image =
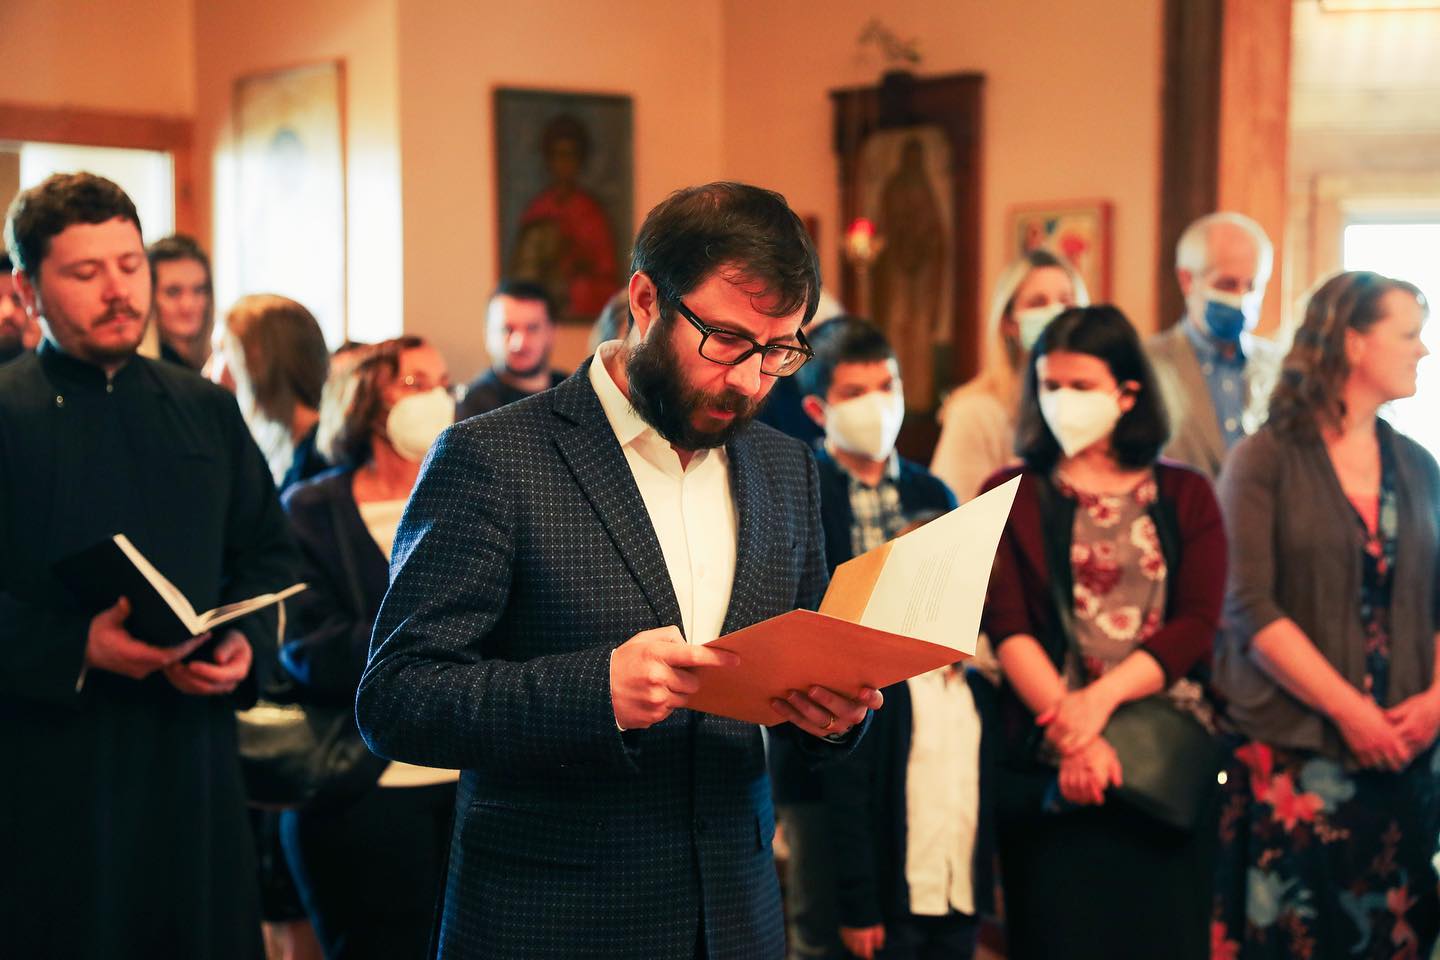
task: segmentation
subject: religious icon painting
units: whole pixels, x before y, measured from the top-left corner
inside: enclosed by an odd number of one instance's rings
[[[905,385],[907,406],[917,413],[933,410],[944,378],[946,361],[954,336],[953,320],[954,278],[951,248],[955,235],[951,145],[944,131],[935,125],[883,129],[868,136],[860,147],[857,185],[859,214],[872,226],[871,256],[860,276],[860,300],[876,324],[885,330],[896,353]]]
[[[1112,204],[1102,199],[1059,203],[1029,205],[1013,208],[1008,218],[1007,261],[1041,247],[1061,256],[1074,265],[1083,278],[1093,302],[1107,302],[1111,289],[1111,242]]]
[[[631,97],[524,89],[502,88],[495,91],[494,107],[496,136],[499,275],[509,280],[533,281],[546,289],[562,323],[590,324],[628,276],[633,210],[633,109]]]
[[[312,311],[333,348],[347,337],[346,208],[344,97],[344,66],[336,60],[240,77],[235,84],[234,103],[235,174],[232,216],[224,218],[234,223],[236,289],[241,292],[272,292],[296,299]]]

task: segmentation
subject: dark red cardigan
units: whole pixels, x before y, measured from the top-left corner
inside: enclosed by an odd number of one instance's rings
[[[1208,662],[1219,623],[1226,582],[1226,540],[1220,511],[1209,481],[1201,474],[1181,465],[1161,460],[1157,465],[1159,494],[1171,510],[1178,531],[1181,555],[1178,569],[1169,570],[1168,601],[1164,626],[1141,647],[1153,656],[1164,670],[1167,685],[1182,677],[1203,660]],[[1036,485],[1040,474],[1018,466],[1001,470],[986,481],[982,489],[989,490],[1019,475],[1022,479],[998,549],[981,624],[996,650],[1010,637],[1023,634],[1037,637],[1049,649],[1064,649],[1058,643]],[[1063,531],[1067,545],[1073,531]]]

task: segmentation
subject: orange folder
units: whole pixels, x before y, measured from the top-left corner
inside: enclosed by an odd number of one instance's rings
[[[783,723],[770,701],[818,685],[854,698],[863,686],[877,689],[973,656],[990,568],[1018,483],[1017,478],[912,532],[837,567],[818,612],[797,609],[716,639],[711,645],[738,654],[741,663],[734,667],[696,669],[702,686],[687,702],[687,708],[764,725]]]

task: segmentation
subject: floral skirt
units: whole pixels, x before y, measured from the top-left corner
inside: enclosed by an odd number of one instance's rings
[[[1400,773],[1346,771],[1339,763],[1313,754],[1236,739],[1223,786],[1212,937],[1211,960],[1366,958],[1372,960],[1427,960],[1440,928],[1440,910],[1434,857],[1440,832],[1440,751],[1433,747]]]

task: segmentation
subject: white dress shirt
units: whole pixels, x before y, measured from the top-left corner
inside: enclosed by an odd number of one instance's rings
[[[913,723],[905,792],[907,824],[905,872],[912,915],[942,916],[954,911],[971,915],[975,913],[972,865],[978,820],[980,720],[969,686],[962,672],[946,666],[906,681],[912,702]]]
[[[706,644],[720,635],[730,600],[736,563],[738,518],[730,481],[727,452],[722,448],[697,451],[684,469],[673,447],[638,414],[612,378],[602,359],[621,349],[619,340],[601,344],[589,369],[590,381],[621,447],[656,533],[680,611],[684,635],[691,644]]]

